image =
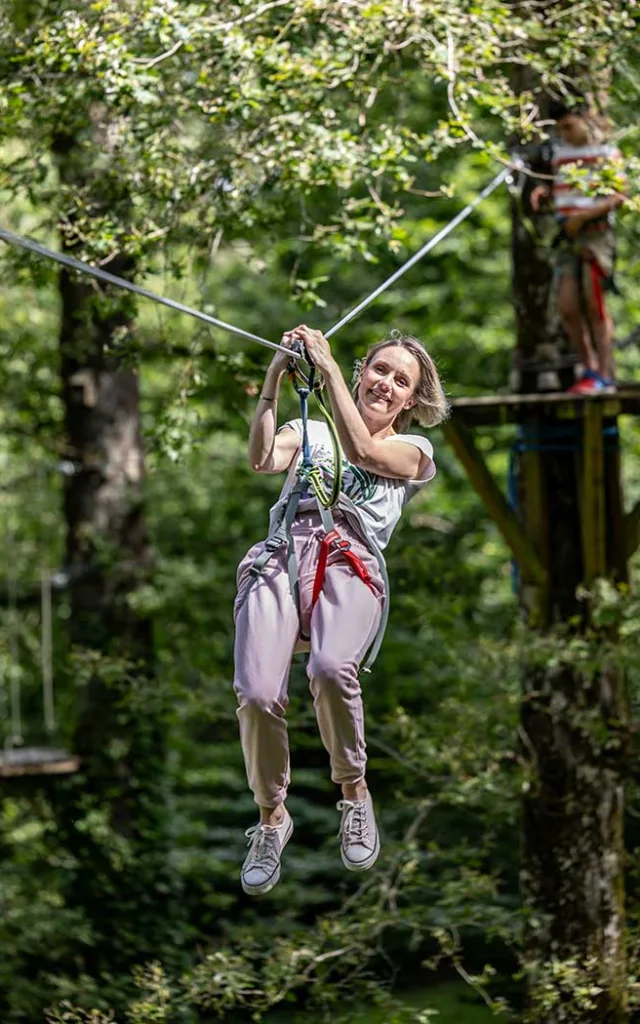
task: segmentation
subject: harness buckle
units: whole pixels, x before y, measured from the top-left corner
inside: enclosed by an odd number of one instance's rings
[[[325,535],[325,542],[328,548],[334,551],[347,552],[351,550],[351,542],[342,537],[335,531],[335,535],[329,534]]]
[[[265,550],[273,553],[279,549],[287,540],[286,533],[281,524],[271,537],[266,540],[265,545]]]

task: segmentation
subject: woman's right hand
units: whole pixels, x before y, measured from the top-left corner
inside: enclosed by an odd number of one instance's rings
[[[289,363],[289,357],[280,350],[274,353],[271,364],[272,368],[280,372],[286,369]],[[286,348],[291,349],[295,348],[296,340],[293,336],[292,332],[285,332],[280,341],[280,345]]]

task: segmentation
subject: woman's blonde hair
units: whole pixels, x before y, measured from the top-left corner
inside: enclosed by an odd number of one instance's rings
[[[449,414],[449,405],[434,361],[420,341],[412,335],[405,334],[394,329],[385,339],[372,345],[367,351],[363,360],[358,364],[352,394],[357,403],[362,374],[364,370],[382,350],[388,347],[401,347],[410,353],[416,360],[420,368],[420,377],[413,396],[416,404],[398,414],[393,424],[394,430],[399,433],[404,433],[414,419],[425,426],[433,426],[445,420]]]

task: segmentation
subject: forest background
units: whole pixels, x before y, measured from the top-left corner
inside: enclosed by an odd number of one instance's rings
[[[5,737],[10,735],[11,686],[21,682],[25,738],[41,741],[40,574],[58,573],[54,607],[54,661],[59,741],[78,747],[78,725],[114,710],[74,777],[3,784],[0,826],[0,1016],[4,1024],[229,1020],[427,1021],[438,1008],[441,1020],[482,1021],[492,1010],[517,1014],[520,1003],[519,796],[526,782],[519,756],[520,667],[530,652],[521,628],[509,554],[439,431],[433,431],[438,477],[410,506],[388,552],[394,596],[387,639],[366,689],[370,778],[385,838],[380,867],[363,881],[343,876],[337,857],[335,794],[315,725],[302,663],[292,673],[290,709],[293,773],[290,807],[297,826],[279,887],[263,901],[245,899],[237,884],[247,828],[255,816],[242,765],[231,685],[235,567],[250,544],[261,537],[281,481],[250,474],[245,455],[248,424],[268,353],[157,306],[91,288],[85,312],[112,327],[100,355],[105,373],[139,373],[145,463],[144,504],[154,562],[127,592],[127,605],[152,628],[153,672],[130,660],[116,635],[108,652],[73,635],[74,608],[63,570],[68,549],[65,495],[65,397],[60,385],[62,290],[57,267],[4,247],[0,297],[2,522],[5,594],[0,621]],[[567,90],[569,65],[615,74],[606,84],[634,196],[637,182],[635,111],[640,87],[633,4],[487,4],[290,2],[207,6],[146,1],[5,3],[0,44],[2,225],[132,277],[146,286],[274,340],[298,321],[328,327],[473,198],[508,158],[507,138],[528,139],[541,125],[535,98],[513,79],[527,71],[558,91]],[[346,377],[369,343],[396,327],[422,337],[436,358],[452,397],[507,390],[514,343],[508,191],[498,190],[426,260],[334,339]],[[619,224],[621,295],[613,305],[620,340],[639,323],[638,224],[632,199]],[[639,795],[629,778],[627,816],[629,948],[637,951]],[[625,603],[618,657],[628,668],[632,700],[637,703],[637,614]],[[640,497],[640,431],[624,423],[625,485],[629,506]],[[498,476],[507,477],[513,433],[507,428],[482,435],[482,448]],[[117,577],[123,554],[91,536],[106,577]],[[634,344],[619,355],[620,376],[636,380],[640,359]],[[114,813],[125,788],[135,810],[125,828]],[[89,708],[97,675],[107,704]],[[283,418],[297,415],[293,392],[283,401]]]

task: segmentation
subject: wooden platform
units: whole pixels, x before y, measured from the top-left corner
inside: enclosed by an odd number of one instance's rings
[[[0,778],[62,774],[72,774],[79,769],[80,762],[78,758],[64,750],[60,749],[39,747],[17,747],[0,750]]]
[[[584,395],[561,393],[508,394],[453,399],[451,417],[442,424],[443,435],[455,452],[470,481],[500,531],[520,568],[521,594],[532,623],[547,621],[550,605],[550,556],[548,548],[549,520],[544,464],[551,452],[561,452],[568,472],[577,474],[585,584],[608,575],[622,581],[628,580],[628,561],[640,545],[640,502],[625,514],[620,483],[620,451],[617,437],[609,443],[609,432],[616,432],[615,418],[622,415],[640,415],[640,385],[621,383],[616,391]],[[518,472],[525,486],[526,508],[516,509],[487,464],[473,428],[497,426],[514,423],[529,431],[534,443],[518,449]],[[552,441],[556,437],[569,440]]]
[[[601,407],[602,418],[607,418],[622,415],[640,415],[640,385],[626,385],[615,392],[589,395],[571,395],[566,393],[500,394],[490,396],[454,398],[451,403],[454,418],[470,426],[491,426],[535,420],[539,416],[558,419],[582,419],[587,404]]]

